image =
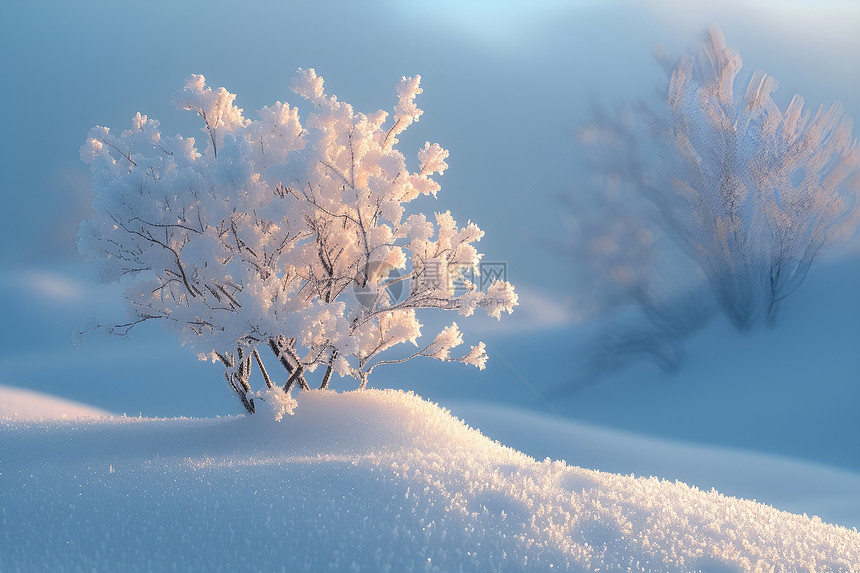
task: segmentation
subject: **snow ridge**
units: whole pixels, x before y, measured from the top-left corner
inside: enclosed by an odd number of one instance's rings
[[[23,419],[34,419],[95,417],[95,418],[112,416],[109,412],[98,408],[23,388],[14,387],[0,384],[0,418]]]
[[[548,460],[539,462],[487,438],[433,403],[399,391],[366,390],[339,394],[325,391],[300,392],[295,413],[275,423],[274,413],[204,420],[123,418],[46,422],[0,421],[0,523],[0,570],[143,569],[371,571],[860,571],[860,534],[856,531],[678,483],[598,472]]]

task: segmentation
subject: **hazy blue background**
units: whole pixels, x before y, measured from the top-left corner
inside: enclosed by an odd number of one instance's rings
[[[578,319],[571,270],[577,262],[556,257],[545,247],[563,232],[556,196],[572,190],[577,168],[576,129],[586,122],[592,101],[609,104],[651,97],[662,77],[651,51],[659,43],[675,54],[695,45],[709,25],[719,25],[745,61],[745,75],[760,67],[780,80],[777,101],[783,105],[797,92],[812,106],[842,100],[849,114],[860,119],[860,6],[852,2],[757,1],[687,2],[543,1],[525,3],[436,1],[419,6],[404,2],[233,3],[219,2],[4,2],[0,10],[3,134],[0,153],[3,200],[0,225],[3,265],[0,275],[0,381],[84,401],[115,412],[153,416],[232,414],[240,411],[217,366],[200,363],[155,324],[142,327],[127,341],[93,334],[77,349],[71,335],[89,315],[121,320],[123,310],[117,289],[95,285],[76,249],[77,225],[91,214],[88,171],[77,155],[89,128],[97,124],[124,130],[137,110],[160,120],[163,132],[196,135],[199,125],[191,114],[173,109],[168,101],[190,73],[204,73],[209,83],[235,92],[246,115],[278,99],[305,106],[286,88],[297,67],[313,67],[326,78],[327,90],[365,112],[395,104],[394,85],[401,75],[422,74],[424,91],[418,102],[426,115],[400,141],[409,158],[425,140],[437,141],[452,152],[438,199],[415,202],[423,210],[450,210],[461,223],[472,218],[487,232],[480,246],[488,260],[508,262],[508,277],[520,290],[522,305],[508,321],[460,325],[489,342],[491,361],[486,372],[427,361],[376,373],[372,385],[411,388],[434,401],[494,400],[546,411],[548,407],[529,386],[534,386],[566,415],[649,434],[784,453],[860,471],[860,249],[857,241],[812,269],[807,284],[783,305],[778,327],[739,334],[719,319],[689,342],[687,363],[671,377],[645,363],[561,397],[549,391],[573,376],[584,357],[576,350],[599,326]]]

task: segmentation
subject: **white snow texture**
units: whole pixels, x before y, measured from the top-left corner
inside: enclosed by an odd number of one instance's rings
[[[678,483],[597,472],[554,461],[539,462],[483,436],[435,405],[400,391],[367,390],[340,394],[323,391],[300,392],[295,413],[273,421],[281,407],[263,408],[257,415],[211,419],[157,419],[127,418],[0,422],[0,571],[49,571],[87,570],[448,571],[860,571],[860,534],[856,531]]]

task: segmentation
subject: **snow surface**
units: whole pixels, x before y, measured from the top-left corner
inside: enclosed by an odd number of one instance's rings
[[[104,410],[39,392],[0,384],[0,418],[20,419],[71,418],[89,417],[94,418],[111,416],[112,414]]]
[[[538,413],[528,409],[477,402],[450,402],[445,405],[453,414],[480,429],[484,435],[538,459],[550,458],[569,460],[579,466],[627,475],[655,476],[672,481],[677,480],[707,490],[713,488],[726,495],[758,501],[789,512],[816,515],[827,522],[849,527],[860,527],[860,473],[797,458],[741,449],[652,437],[584,422],[579,420]]]
[[[295,413],[276,422],[263,403],[260,415],[207,419],[160,419],[124,418],[35,421],[4,419],[0,426],[0,570],[154,570],[473,571],[572,570],[631,571],[860,571],[860,533],[762,505],[671,482],[587,470],[558,461],[539,461],[492,441],[421,397],[396,391],[371,390],[341,394],[317,391],[299,394]]]

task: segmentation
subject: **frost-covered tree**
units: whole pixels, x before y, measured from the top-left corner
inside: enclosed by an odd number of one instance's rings
[[[763,316],[772,323],[780,301],[799,287],[822,248],[851,236],[857,228],[860,185],[860,151],[852,134],[852,122],[839,103],[809,111],[800,96],[794,96],[783,111],[772,98],[778,83],[764,72],[756,71],[743,86],[737,80],[743,63],[737,52],[729,47],[719,29],[711,29],[696,55],[684,55],[677,63],[665,63],[669,78],[659,103],[643,105],[620,120],[600,119],[583,133],[583,142],[600,151],[604,161],[596,163],[599,183],[606,190],[606,183],[624,190],[636,210],[642,197],[656,205],[660,216],[651,220],[640,218],[640,226],[650,227],[649,234],[668,236],[702,272],[720,308],[738,328],[747,328]],[[635,276],[637,291],[642,281],[659,281],[662,277],[643,278],[652,257],[626,258],[633,265],[617,276],[623,282]],[[619,237],[619,252],[642,251],[642,244]],[[611,258],[595,256],[595,265],[615,265]],[[623,231],[630,234],[635,226],[622,224]]]
[[[279,102],[259,110],[257,120],[246,119],[229,91],[207,88],[203,76],[191,76],[173,101],[178,108],[194,111],[204,122],[205,144],[199,151],[193,137],[162,137],[158,122],[137,113],[130,128],[117,135],[102,126],[92,129],[81,153],[93,172],[97,216],[81,225],[79,248],[93,263],[102,282],[124,281],[131,320],[104,328],[123,335],[140,322],[160,320],[203,358],[223,363],[228,381],[249,413],[255,410],[248,376],[256,362],[268,387],[275,387],[257,350],[260,345],[269,347],[287,371],[286,394],[297,384],[308,389],[306,374],[324,366],[320,387],[327,387],[333,373],[356,378],[363,389],[375,367],[422,356],[484,367],[487,358],[483,342],[455,357],[450,352],[464,341],[455,322],[437,334],[429,344],[418,344],[422,333],[416,312],[425,309],[451,310],[468,317],[478,306],[497,319],[518,303],[512,285],[497,280],[484,291],[462,279],[464,272],[476,270],[481,257],[473,245],[484,234],[473,222],[460,229],[448,211],[430,220],[421,213],[407,213],[407,204],[421,195],[436,195],[440,187],[433,177],[446,169],[447,150],[428,142],[418,153],[418,171],[409,170],[396,138],[423,114],[415,104],[420,78],[403,78],[397,87],[398,100],[392,120],[384,110],[365,115],[324,92],[322,79],[312,69],[300,71],[290,87],[314,106],[303,125],[295,108]],[[417,349],[407,354],[387,352],[405,341]]]
[[[777,85],[774,79],[759,70],[741,80],[742,61],[717,29],[712,29],[696,53],[676,60],[660,59],[668,76],[657,101],[641,102],[612,113],[596,110],[593,123],[579,133],[588,179],[567,198],[570,240],[561,246],[566,256],[575,258],[580,275],[579,293],[591,303],[586,310],[607,315],[627,306],[632,312],[615,315],[594,348],[589,348],[590,368],[585,370],[587,376],[645,357],[670,370],[681,357],[682,341],[718,309],[740,330],[762,320],[773,324],[780,302],[800,286],[814,260],[825,247],[851,237],[858,227],[860,182],[860,151],[852,134],[852,122],[838,103],[810,111],[798,95],[782,108],[772,98]]]
[[[860,151],[852,134],[852,122],[838,103],[809,112],[800,96],[794,96],[783,112],[771,97],[778,83],[762,71],[755,71],[744,89],[734,87],[743,62],[737,52],[727,46],[720,31],[713,29],[696,57],[684,56],[672,72],[664,104],[657,117],[658,135],[671,153],[651,188],[670,232],[704,272],[722,309],[738,327],[747,327],[762,315],[773,321],[779,302],[799,287],[815,257],[825,245],[844,238],[856,228]]]

